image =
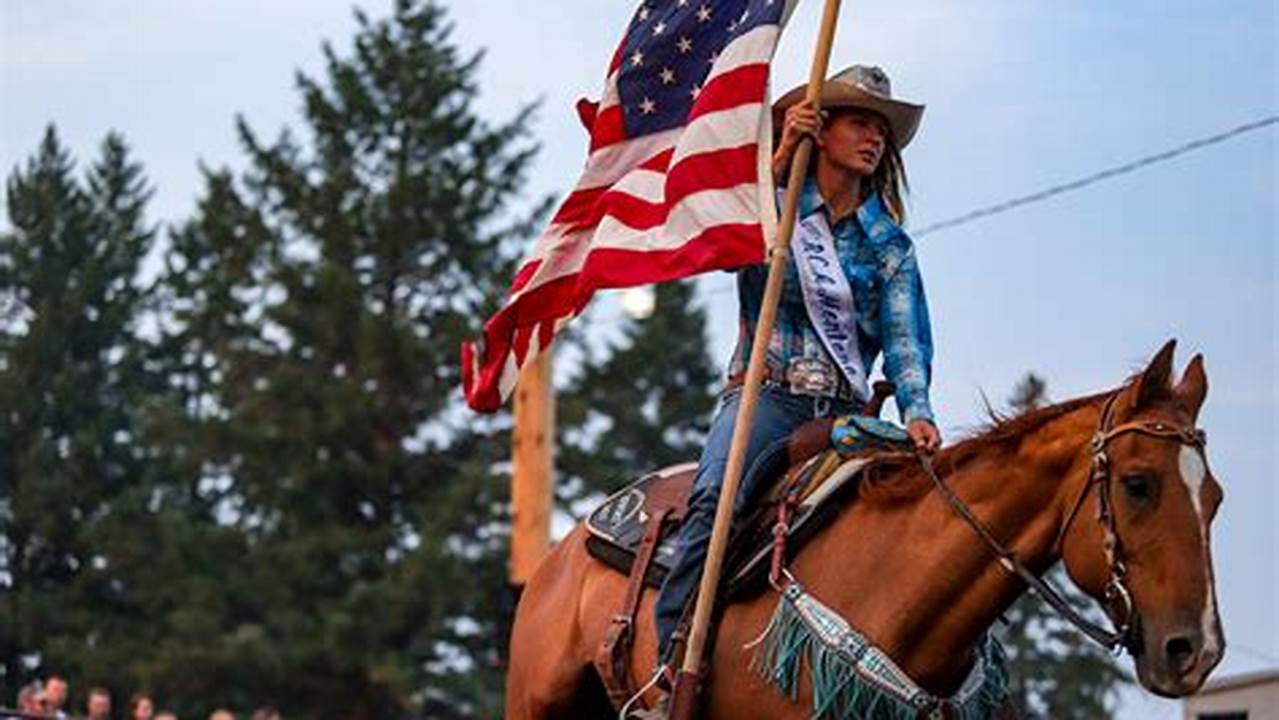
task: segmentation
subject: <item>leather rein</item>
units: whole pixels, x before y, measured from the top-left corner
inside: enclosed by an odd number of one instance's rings
[[[956,513],[967,523],[996,555],[1002,568],[1020,578],[1061,616],[1090,638],[1113,652],[1122,646],[1135,656],[1140,654],[1140,619],[1125,581],[1127,570],[1112,503],[1110,462],[1106,449],[1111,440],[1128,433],[1137,433],[1194,447],[1202,454],[1207,443],[1203,430],[1176,427],[1157,421],[1135,421],[1111,427],[1113,405],[1120,392],[1116,392],[1105,400],[1097,430],[1088,444],[1091,460],[1090,475],[1061,528],[1054,543],[1054,551],[1059,551],[1066,534],[1093,487],[1097,487],[1099,507],[1097,519],[1103,531],[1103,549],[1109,568],[1110,576],[1104,588],[1105,600],[1112,606],[1117,605],[1123,610],[1117,619],[1111,615],[1117,629],[1108,629],[1084,617],[1051,584],[1028,569],[1011,550],[998,541],[936,472],[929,456],[918,455],[924,470]]]

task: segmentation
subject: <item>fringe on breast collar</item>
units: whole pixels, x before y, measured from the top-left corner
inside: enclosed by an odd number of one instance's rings
[[[984,720],[1004,701],[1009,691],[1003,648],[990,634],[978,647],[978,657],[960,689],[950,698],[939,698],[922,689],[884,653],[849,625],[840,615],[808,593],[796,582],[783,589],[776,611],[761,637],[747,647],[754,647],[751,669],[792,700],[798,701],[800,668],[808,666],[811,677],[814,720],[943,720]]]

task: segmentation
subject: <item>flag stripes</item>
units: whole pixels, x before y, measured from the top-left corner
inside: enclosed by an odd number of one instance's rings
[[[775,223],[771,171],[771,125],[768,100],[769,69],[780,31],[797,0],[706,0],[700,3],[672,3],[658,11],[642,5],[610,64],[606,87],[598,107],[581,110],[591,134],[587,164],[575,189],[563,202],[516,275],[507,302],[485,325],[482,343],[463,346],[463,382],[469,404],[476,410],[495,411],[513,390],[520,366],[549,346],[557,332],[586,306],[595,290],[653,283],[762,261],[764,243]]]

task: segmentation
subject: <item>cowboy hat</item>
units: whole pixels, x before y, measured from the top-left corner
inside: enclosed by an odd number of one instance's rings
[[[911,141],[919,125],[924,106],[892,98],[890,81],[886,73],[877,66],[853,65],[837,73],[824,82],[820,97],[820,106],[824,109],[843,107],[856,107],[876,112],[887,120],[892,138],[897,148],[902,149]],[[802,101],[806,94],[806,85],[801,85],[784,94],[773,106],[774,127],[780,131],[785,112],[789,107]]]

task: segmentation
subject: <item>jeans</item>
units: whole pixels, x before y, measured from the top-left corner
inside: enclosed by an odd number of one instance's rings
[[[679,531],[674,562],[662,585],[655,609],[660,658],[668,660],[670,640],[682,616],[686,603],[700,582],[729,453],[740,400],[740,390],[734,390],[725,395],[712,425],[700,459],[686,517]],[[760,394],[746,451],[742,481],[739,485],[734,512],[740,512],[743,498],[749,496],[751,489],[747,484],[753,479],[746,476],[756,459],[771,443],[788,436],[801,425],[815,418],[855,412],[854,404],[848,402],[791,393],[777,388],[765,387]]]

